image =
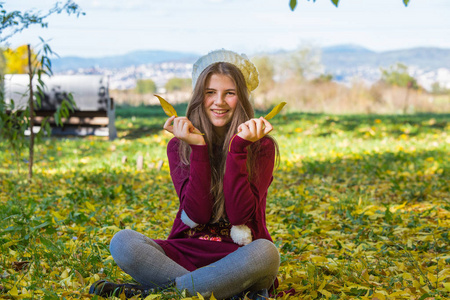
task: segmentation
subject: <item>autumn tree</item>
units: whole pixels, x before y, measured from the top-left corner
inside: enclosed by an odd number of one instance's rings
[[[28,74],[28,45],[23,45],[14,49],[8,48],[4,51],[5,65],[5,74]],[[33,60],[37,62],[37,56],[33,50],[31,54]]]

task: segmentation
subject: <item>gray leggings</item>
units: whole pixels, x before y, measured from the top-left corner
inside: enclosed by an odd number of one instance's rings
[[[270,288],[276,277],[280,263],[280,257],[277,249],[273,243],[264,239],[256,240],[247,245],[242,247],[218,261],[202,268],[190,272],[168,257],[160,246],[151,239],[142,234],[135,231],[126,229],[116,233],[110,242],[110,252],[118,266],[141,284],[149,286],[160,286],[171,280],[175,280],[176,288],[180,291],[186,290],[188,294],[194,295],[198,292],[208,298],[212,292],[217,299],[222,299],[231,297],[244,291],[257,291],[264,288]]]

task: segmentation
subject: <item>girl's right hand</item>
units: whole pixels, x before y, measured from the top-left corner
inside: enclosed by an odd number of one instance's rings
[[[171,133],[177,138],[191,145],[206,145],[205,141],[199,130],[193,126],[193,124],[185,117],[177,117],[173,116],[168,118],[164,125],[164,129]],[[173,121],[173,126],[172,124]]]
[[[238,136],[248,141],[255,142],[262,138],[272,131],[273,127],[270,122],[261,117],[257,119],[251,119],[243,123],[238,126]]]

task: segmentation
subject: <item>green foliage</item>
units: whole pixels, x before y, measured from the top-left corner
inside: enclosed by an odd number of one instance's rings
[[[259,75],[259,80],[260,82],[257,90],[258,92],[263,94],[268,92],[273,86],[275,82],[274,80],[275,70],[274,65],[270,57],[266,56],[261,56],[263,57],[257,57],[253,58],[253,61],[257,68]]]
[[[290,0],[290,3],[289,4],[292,11],[294,10],[297,4],[297,0]]]
[[[15,103],[11,99],[11,103],[7,105],[4,98],[3,93],[0,93],[0,137],[4,142],[8,142],[13,155],[15,156],[15,160],[17,164],[17,170],[20,171],[20,151],[27,146],[27,140],[24,134],[23,134],[28,127],[29,129],[28,119],[29,121],[29,111],[23,111],[15,109]]]
[[[445,87],[438,82],[436,82],[432,84],[431,88],[431,92],[432,94],[441,95],[446,94],[450,94],[450,89]]]
[[[315,83],[324,83],[331,82],[333,79],[333,75],[331,74],[322,74],[318,77],[313,79],[312,82]]]
[[[138,79],[136,83],[136,87],[135,89],[136,93],[141,94],[152,94],[156,92],[157,88],[157,87],[154,81],[150,79]]]
[[[290,1],[289,5],[292,11],[295,10],[295,9],[297,5],[297,0],[290,0]],[[332,4],[333,3],[337,8],[340,0],[331,0]],[[316,0],[313,0],[313,2],[316,2]],[[307,0],[309,1],[311,0]]]
[[[382,74],[381,80],[390,85],[394,86],[405,87],[414,89],[418,89],[419,87],[416,79],[410,75],[409,75],[407,66],[401,63],[396,64],[386,69],[381,68]]]
[[[323,66],[321,62],[321,56],[320,49],[316,48],[312,46],[303,46],[290,54],[286,59],[283,64],[286,73],[287,71],[291,77],[296,78],[303,80],[305,77],[322,71]]]
[[[48,12],[44,13],[40,11],[28,11],[24,12],[18,11],[13,11],[9,12],[3,9],[3,2],[0,2],[0,32],[3,34],[0,38],[0,42],[4,42],[16,34],[21,32],[25,29],[32,25],[39,25],[44,28],[48,27],[48,24],[45,20],[51,15],[55,13],[59,14],[65,11],[68,15],[75,14],[78,16],[85,14],[75,2],[71,0],[67,0],[64,4],[57,2]]]
[[[293,12],[294,11],[297,5],[298,0],[290,0],[289,3],[290,8]],[[332,4],[333,3],[337,8],[340,0],[331,0]],[[410,1],[411,0],[402,0],[405,6],[409,6],[408,5]],[[313,0],[313,2],[316,2],[316,0]],[[307,0],[309,1],[311,0]]]
[[[192,79],[188,78],[181,78],[175,77],[168,80],[165,86],[167,92],[182,91],[186,91],[190,89],[191,89],[192,83]]]

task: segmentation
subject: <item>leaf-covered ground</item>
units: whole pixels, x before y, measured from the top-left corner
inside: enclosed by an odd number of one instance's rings
[[[273,134],[280,146],[281,160],[269,193],[267,213],[268,227],[281,254],[279,299],[450,299],[450,127],[448,114],[397,116],[335,116],[292,113],[274,118],[275,130]],[[113,234],[123,228],[135,229],[154,238],[164,238],[168,235],[177,207],[177,198],[170,180],[165,147],[171,136],[160,129],[165,118],[159,107],[118,108],[116,121],[120,137],[112,142],[99,137],[46,139],[37,148],[34,183],[29,187],[26,180],[26,151],[21,158],[21,175],[17,174],[17,166],[5,143],[0,143],[0,299],[91,299],[87,292],[91,283],[101,278],[125,282],[131,280],[115,264],[108,251],[109,242]],[[151,299],[183,299],[183,295],[172,291],[156,295]],[[136,161],[140,154],[144,159],[144,170],[137,170]],[[293,288],[298,293],[293,296],[280,294]]]

